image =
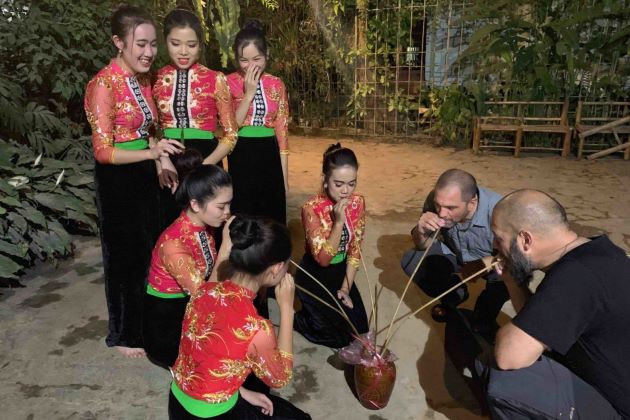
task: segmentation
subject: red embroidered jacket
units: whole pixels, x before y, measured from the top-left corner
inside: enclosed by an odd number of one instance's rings
[[[331,233],[333,225],[332,213],[334,204],[326,194],[318,194],[307,201],[302,208],[302,222],[304,227],[306,240],[306,249],[320,265],[327,266],[337,253],[346,253],[348,263],[358,269],[360,260],[360,250],[365,228],[365,205],[364,198],[357,194],[352,194],[349,199],[349,203],[346,209],[346,219],[339,248],[334,250],[327,240]]]
[[[279,388],[285,386],[291,379],[293,362],[292,355],[278,349],[274,330],[270,321],[259,316],[253,304],[255,293],[228,280],[221,282],[208,282],[201,285],[188,304],[184,319],[178,357],[172,369],[173,375],[178,387],[191,397],[213,403],[225,402],[237,391],[251,371],[270,387]]]
[[[160,236],[153,250],[149,272],[148,282],[155,290],[165,293],[184,293],[192,294],[207,280],[211,273],[217,257],[216,247],[212,234],[214,229],[210,226],[204,227],[194,225],[184,210],[180,215]]]
[[[284,84],[281,79],[264,72],[260,79],[254,99],[250,105],[242,126],[262,126],[274,128],[280,151],[288,151],[288,120],[289,116],[288,103],[288,98]],[[233,72],[226,77],[232,98],[232,103],[235,112],[243,99],[244,95],[244,76],[239,72]]]
[[[92,140],[95,159],[100,163],[114,163],[114,143],[120,143],[148,137],[153,134],[154,126],[157,115],[157,110],[152,98],[150,78],[149,74],[142,74],[134,75],[124,70],[116,64],[116,59],[112,59],[109,65],[100,70],[94,78],[87,85],[84,103],[87,118],[92,130]]]
[[[228,144],[232,149],[236,143],[238,128],[226,79],[223,73],[211,70],[197,62],[187,70],[180,70],[170,64],[159,70],[153,89],[154,96],[160,115],[160,128],[196,128],[208,131],[215,132],[217,125],[217,117],[223,129],[223,137],[218,141]]]

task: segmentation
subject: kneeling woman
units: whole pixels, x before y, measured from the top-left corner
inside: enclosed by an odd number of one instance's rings
[[[329,147],[324,154],[322,176],[324,192],[309,199],[302,207],[302,217],[306,238],[306,252],[300,264],[307,271],[325,285],[327,289],[343,303],[342,307],[360,335],[368,331],[367,315],[360,295],[354,281],[360,260],[360,250],[365,224],[365,204],[362,196],[354,193],[356,187],[358,164],[354,151],[337,144]],[[295,329],[309,341],[333,348],[339,348],[348,345],[352,339],[352,330],[342,317],[306,294],[298,291],[298,295],[302,303],[302,309],[295,315]],[[308,276],[300,270],[296,274],[296,283],[335,306],[328,294]]]
[[[281,398],[253,392],[242,387],[247,375],[252,372],[271,387],[280,388],[287,384],[292,375],[292,341],[294,282],[287,270],[291,247],[288,229],[275,222],[237,216],[228,227],[232,245],[228,263],[221,267],[221,274],[229,279],[219,282],[209,282],[202,285],[192,297],[185,314],[178,358],[172,370],[174,378],[169,399],[169,418],[176,419],[216,418],[225,419],[309,419],[310,417]],[[280,310],[280,326],[277,340],[271,321],[259,316],[252,301],[262,286],[275,287],[276,297]]]
[[[232,197],[232,188],[230,176],[220,167],[213,165],[201,165],[202,156],[196,150],[187,150],[178,161],[177,170],[183,176],[183,180],[176,193],[176,199],[184,209],[179,216],[161,235],[153,251],[144,306],[143,325],[143,337],[147,354],[152,361],[165,368],[172,366],[177,357],[184,312],[190,296],[208,279],[216,279],[216,268],[221,261],[226,260],[229,254],[230,242],[225,228],[223,242],[217,256],[213,233],[214,229],[219,227],[230,218],[230,204]]]

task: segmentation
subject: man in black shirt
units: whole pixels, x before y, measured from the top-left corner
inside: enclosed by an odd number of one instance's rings
[[[492,228],[502,264],[500,271],[518,315],[498,331],[494,353],[496,365],[477,363],[478,372],[488,380],[488,401],[495,418],[516,419],[542,418],[607,419],[630,418],[630,258],[604,235],[593,239],[582,238],[570,229],[564,208],[548,194],[533,190],[519,190],[508,195],[497,204],[493,212]],[[547,274],[534,295],[530,292],[527,285],[534,269],[543,270]]]

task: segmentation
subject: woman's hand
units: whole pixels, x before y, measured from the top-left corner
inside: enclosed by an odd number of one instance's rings
[[[345,198],[340,200],[334,205],[333,209],[334,223],[344,224],[346,220],[346,209],[349,203],[349,198]]]
[[[345,306],[351,309],[353,308],[353,303],[349,295],[349,291],[346,287],[342,287],[341,289],[337,291],[337,295],[338,299],[340,299]]]
[[[161,170],[158,177],[161,188],[168,187],[173,195],[178,186],[179,181],[177,171],[169,157],[162,157],[158,160]]]
[[[249,403],[254,406],[261,408],[262,413],[269,416],[273,416],[273,404],[269,398],[264,394],[257,392],[252,391],[247,389],[243,387],[240,387],[239,392],[242,398]]]
[[[150,153],[153,160],[158,159],[161,157],[167,157],[170,155],[181,153],[185,148],[183,144],[176,140],[170,139],[162,139],[150,149]]]
[[[178,185],[178,177],[177,173],[172,171],[168,169],[163,169],[159,175],[159,184],[161,189],[166,187],[170,189],[173,195]]]
[[[261,68],[255,65],[250,65],[247,70],[245,76],[244,83],[245,97],[251,102],[255,95],[260,78],[262,74]]]
[[[232,245],[232,243],[229,229],[230,225],[235,218],[235,216],[231,216],[225,223],[223,227],[221,248],[224,248],[224,243],[225,245],[225,251],[228,256],[231,251]]]
[[[276,300],[280,308],[281,312],[288,310],[293,310],[293,306],[295,289],[295,285],[294,280],[292,274],[286,273],[284,277],[279,284],[275,286],[275,290]]]

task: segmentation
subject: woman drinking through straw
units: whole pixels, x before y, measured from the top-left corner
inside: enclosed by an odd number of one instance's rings
[[[321,282],[331,294],[341,300],[343,309],[358,332],[362,334],[368,331],[368,320],[362,300],[354,281],[360,263],[360,248],[364,233],[365,219],[365,205],[363,196],[354,193],[357,181],[358,162],[353,151],[338,144],[329,147],[324,154],[322,172],[323,192],[309,199],[302,208],[302,217],[306,238],[306,252],[299,265]],[[338,314],[305,293],[298,291],[298,295],[302,303],[302,308],[295,316],[294,329],[311,342],[334,348],[344,347],[352,341],[352,331],[346,321]],[[296,283],[334,306],[330,294],[299,269],[296,275]]]
[[[188,149],[177,160],[176,169],[181,177],[181,184],[176,191],[176,198],[183,209],[178,217],[160,236],[152,254],[143,312],[143,339],[148,357],[155,363],[165,368],[172,366],[177,357],[184,314],[190,295],[194,295],[198,288],[208,280],[216,282],[218,265],[228,257],[231,245],[227,231],[229,224],[232,189],[230,176],[220,167],[213,165],[201,165],[202,157],[198,150]],[[213,236],[224,224],[222,243],[218,253]]]
[[[227,277],[224,281],[203,283],[191,298],[185,314],[178,357],[172,370],[174,379],[169,399],[169,418],[173,420],[207,418],[243,420],[267,419],[274,420],[307,420],[311,417],[280,397],[251,391],[244,382],[251,371],[269,386],[280,389],[291,380],[293,366],[292,339],[294,280],[287,270],[291,247],[288,229],[278,223],[266,220],[238,216],[229,224],[229,234],[232,244],[228,265],[219,269],[219,277]],[[262,286],[274,287],[280,311],[279,331],[277,337],[271,322],[258,314],[252,301]]]

